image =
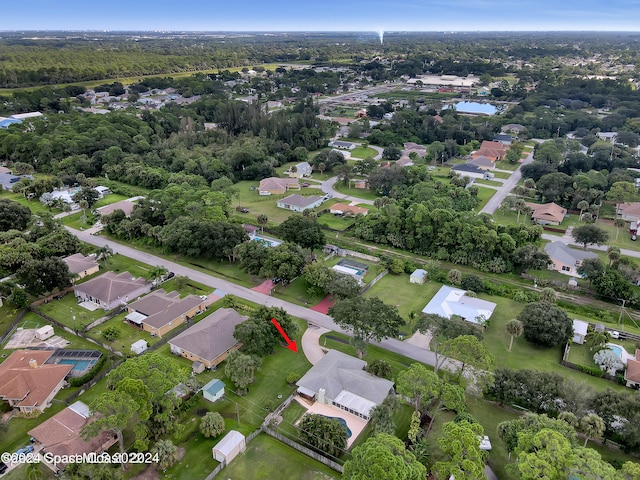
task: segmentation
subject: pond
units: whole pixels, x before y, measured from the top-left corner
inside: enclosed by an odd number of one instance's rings
[[[490,103],[484,103],[463,101],[458,103],[454,104],[454,106],[458,112],[465,113],[492,115],[502,111],[503,109],[494,105]],[[452,108],[449,105],[448,108]]]

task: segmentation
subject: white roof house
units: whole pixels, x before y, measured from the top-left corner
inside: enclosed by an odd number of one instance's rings
[[[367,362],[334,350],[330,350],[327,354],[306,373],[297,383],[299,393],[310,398],[316,397],[319,403],[331,404],[360,417],[368,420],[371,408],[380,404],[387,397],[393,386],[393,382],[374,376],[363,370]]]
[[[491,317],[496,306],[495,303],[467,296],[467,291],[447,286],[443,286],[423,309],[422,313],[436,314],[446,318],[450,318],[454,315],[458,316],[471,323],[478,324],[482,323],[482,319],[487,320]]]
[[[212,451],[214,459],[222,463],[228,464],[240,453],[244,452],[246,448],[245,436],[239,432],[231,429],[224,438],[213,447]]]
[[[141,354],[142,353],[148,349],[148,346],[146,341],[142,339],[140,339],[132,344],[131,347],[131,352],[137,355]]]

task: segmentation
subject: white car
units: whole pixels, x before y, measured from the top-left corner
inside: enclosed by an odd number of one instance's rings
[[[610,331],[610,335],[612,339],[619,339],[620,337],[620,333],[617,331]]]

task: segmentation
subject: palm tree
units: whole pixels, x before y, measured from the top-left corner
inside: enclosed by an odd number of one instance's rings
[[[580,215],[579,219],[582,220],[584,211],[588,208],[589,208],[589,203],[585,200],[581,200],[581,201],[577,203],[576,207],[579,209],[580,209]]]
[[[549,287],[546,287],[541,290],[540,295],[540,301],[542,301],[550,303],[555,303],[557,296],[555,290]]]
[[[514,206],[516,208],[517,212],[517,222],[519,225],[519,219],[521,212],[526,206],[526,205],[525,201],[521,198],[520,198],[515,201]]]
[[[148,271],[146,277],[147,280],[152,280],[157,284],[159,279],[167,273],[167,269],[165,267],[159,266],[155,266]]]
[[[614,246],[610,246],[607,250],[607,256],[609,260],[609,264],[610,266],[614,263],[620,259],[621,253],[619,248]]]
[[[589,350],[592,351],[595,349],[598,350],[610,341],[611,337],[609,332],[605,331],[600,331],[594,330],[587,333],[585,337],[586,344],[589,346]]]
[[[616,242],[618,239],[620,228],[625,226],[625,220],[621,218],[616,218],[614,221],[614,225],[616,228]]]
[[[580,429],[584,434],[586,438],[583,446],[585,447],[590,439],[596,439],[602,437],[605,430],[605,425],[603,420],[600,416],[595,413],[590,413],[581,418],[580,423]]]
[[[297,171],[297,166],[293,165],[295,166],[291,166],[289,170],[290,174],[296,174],[298,170]]]
[[[321,176],[323,173],[326,169],[326,164],[324,162],[320,162],[318,165],[318,171],[319,169]]]
[[[83,216],[86,220],[86,209],[89,208],[89,204],[86,199],[85,201],[84,199],[79,201],[79,206],[80,208],[83,212]]]
[[[510,352],[512,349],[513,340],[523,334],[523,326],[522,322],[516,319],[511,319],[505,326],[506,331],[510,336],[510,342],[508,350]]]
[[[26,469],[27,477],[30,480],[40,480],[42,477],[42,473],[39,468],[39,464],[37,463],[29,463]]]
[[[97,250],[96,255],[97,260],[102,263],[107,263],[108,259],[114,254],[113,250],[107,245],[104,245]]]
[[[268,219],[267,215],[263,214],[259,214],[257,217],[257,222],[261,227],[261,231],[264,232],[264,226],[268,224]]]

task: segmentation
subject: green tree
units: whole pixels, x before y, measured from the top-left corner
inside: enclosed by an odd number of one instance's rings
[[[605,344],[610,341],[611,337],[610,333],[606,331],[598,330],[590,330],[585,337],[585,342],[590,351],[599,350],[604,347]]]
[[[435,372],[428,370],[422,363],[414,363],[407,369],[402,371],[398,376],[396,382],[396,389],[397,393],[408,398],[412,401],[416,412],[421,410],[437,396],[441,388],[442,381]]]
[[[106,264],[111,257],[112,257],[114,253],[112,249],[107,245],[98,248],[96,252],[96,260],[102,264]]]
[[[605,272],[605,267],[603,263],[600,258],[588,258],[583,260],[577,271],[581,276],[589,280],[589,286],[591,287],[593,280]]]
[[[21,231],[26,229],[31,218],[31,212],[28,208],[23,206],[16,202],[5,199],[0,199],[0,232],[4,232],[13,229]]]
[[[236,393],[239,395],[245,395],[248,391],[248,386],[255,381],[255,372],[259,370],[262,362],[260,358],[254,355],[246,355],[236,350],[229,353],[227,358],[224,373],[233,382],[236,387]]]
[[[115,325],[111,325],[103,330],[101,335],[105,340],[109,341],[113,341],[119,338],[120,336],[120,330]]]
[[[505,329],[510,336],[510,341],[508,351],[511,352],[514,338],[519,337],[523,332],[523,326],[522,322],[516,319],[512,319],[505,325]]]
[[[336,419],[322,415],[312,414],[306,414],[300,422],[298,426],[298,434],[300,439],[330,455],[336,457],[340,455],[346,448],[347,444],[347,430],[345,426]]]
[[[29,299],[27,293],[22,288],[14,287],[10,296],[9,295],[9,300],[15,305],[19,308],[27,308],[29,305]]]
[[[398,147],[394,146],[387,146],[389,147],[385,147],[382,154],[382,158],[386,160],[390,160],[394,161],[400,159],[402,152]]]
[[[257,215],[257,222],[261,227],[261,231],[264,232],[264,226],[268,224],[268,216],[264,214],[261,214]]]
[[[293,320],[291,316],[283,309],[275,307],[271,308],[263,306],[259,306],[252,314],[250,318],[236,326],[234,332],[234,337],[243,344],[242,350],[245,354],[262,356],[274,353],[277,345],[284,341],[272,322],[273,317],[277,320],[289,338],[293,340],[298,332],[297,324]]]
[[[620,218],[616,218],[614,221],[614,225],[616,228],[616,235],[615,240],[617,241],[619,237],[620,228],[624,227],[626,223],[624,219]]]
[[[460,271],[456,269],[453,269],[448,272],[447,277],[448,281],[453,285],[459,285],[462,280],[462,275]]]
[[[582,225],[574,228],[571,234],[576,243],[582,244],[584,249],[586,250],[587,246],[593,244],[602,245],[608,241],[609,237],[607,232],[594,225]]]
[[[548,253],[532,244],[529,243],[516,249],[512,256],[512,262],[519,270],[524,271],[529,269],[538,270],[546,269],[551,262],[551,260]]]
[[[329,313],[340,327],[352,331],[359,359],[362,358],[367,343],[372,340],[380,341],[385,338],[398,336],[399,328],[405,323],[398,313],[397,307],[385,304],[379,299],[375,297],[370,298],[356,297],[351,299],[340,300],[330,308]]]
[[[586,200],[581,200],[581,201],[577,203],[576,208],[580,209],[579,219],[582,220],[584,211],[589,208],[589,202],[585,201]]]
[[[202,418],[200,422],[200,432],[207,438],[216,437],[223,433],[225,429],[225,425],[224,418],[217,412],[207,412]]]
[[[396,425],[394,419],[394,413],[397,406],[397,400],[394,394],[387,396],[382,403],[373,407],[370,412],[370,417],[372,428],[372,434],[375,435],[379,433],[386,433],[390,435],[395,435]]]
[[[345,462],[343,476],[344,480],[423,480],[426,476],[426,469],[411,452],[407,451],[402,441],[395,437],[387,434],[382,433],[371,437],[363,444],[353,449],[352,457]]]
[[[555,290],[549,287],[546,287],[541,290],[540,295],[539,297],[541,302],[554,303],[556,302],[557,296]]]
[[[40,295],[47,292],[50,292],[57,288],[62,289],[71,285],[71,275],[69,272],[67,264],[57,257],[40,259],[33,259],[26,262],[16,273],[16,278],[20,284],[25,285],[27,291],[35,295]]]
[[[62,480],[123,480],[123,475],[122,471],[117,469],[113,464],[87,463],[70,463],[64,470],[61,477]]]
[[[480,449],[480,440],[484,434],[483,428],[479,423],[471,424],[467,421],[457,422],[446,422],[443,427],[443,436],[438,441],[440,449],[447,459],[446,461],[437,462],[434,466],[434,470],[440,478],[450,478],[475,480],[486,479],[484,472],[486,457],[486,452]]]
[[[306,265],[303,269],[303,276],[307,283],[311,286],[309,289],[311,293],[317,295],[326,293],[329,285],[334,279],[336,275],[335,272],[323,261],[317,260]]]
[[[605,426],[604,422],[600,416],[595,413],[589,413],[580,419],[579,430],[586,436],[585,441],[583,446],[585,447],[590,439],[596,439],[601,438],[605,430]]]
[[[494,361],[494,357],[486,347],[482,344],[478,338],[472,335],[464,335],[448,341],[446,347],[445,354],[459,361],[460,365],[458,371],[458,377],[463,376],[466,366],[469,365],[479,370],[490,370]]]
[[[517,460],[513,470],[519,474],[518,478],[525,480],[533,480],[542,478],[553,479],[563,479],[568,478],[570,470],[576,460],[574,451],[570,442],[558,431],[545,428],[532,435],[523,435],[519,437],[518,446],[516,450]]]
[[[79,202],[84,201],[86,202],[88,208],[92,207],[96,202],[98,200],[99,196],[98,192],[94,188],[88,187],[82,187],[81,190],[76,193],[72,198],[75,202]]]
[[[550,347],[566,343],[572,335],[573,329],[573,325],[571,320],[568,316],[565,311],[547,302],[535,302],[527,304],[518,317],[524,327],[524,336],[526,340],[537,345]]]
[[[377,359],[368,363],[365,367],[365,371],[379,377],[391,380],[393,377],[393,373],[391,367],[389,363],[382,359]]]
[[[158,440],[155,444],[151,450],[151,453],[158,456],[159,460],[158,465],[160,469],[164,471],[175,464],[178,458],[178,448],[169,440]]]
[[[303,248],[315,249],[324,247],[326,242],[324,232],[316,220],[306,217],[293,215],[278,226],[277,232],[281,238],[288,242],[294,243]]]
[[[167,274],[168,270],[162,266],[157,266],[150,268],[147,272],[145,276],[146,279],[154,282],[156,285],[162,277]]]
[[[334,298],[340,300],[353,298],[359,295],[361,290],[361,286],[356,279],[348,275],[334,275],[334,277],[327,286],[327,293],[331,295]]]
[[[615,218],[618,218],[621,203],[626,202],[634,201],[638,200],[638,189],[632,182],[625,181],[614,182],[606,195],[606,199],[616,202],[616,213]]]
[[[261,276],[266,277],[278,277],[285,283],[289,282],[300,275],[306,262],[304,253],[301,247],[292,243],[286,243],[275,247],[269,248],[265,259],[263,259],[262,267],[260,271]]]

